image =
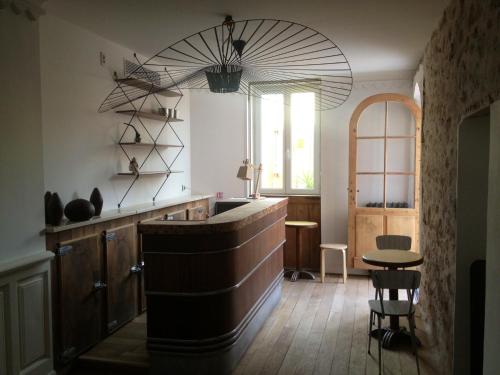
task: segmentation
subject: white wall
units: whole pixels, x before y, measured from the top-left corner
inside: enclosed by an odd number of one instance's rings
[[[0,61],[0,85],[2,92],[0,103],[0,118],[2,141],[0,148],[0,352],[0,374],[52,374],[52,353],[50,299],[50,253],[45,251],[44,238],[40,233],[44,226],[44,216],[43,197],[44,193],[39,52],[39,22],[27,20],[24,14],[14,15],[8,7],[0,11],[0,48],[3,52]]]
[[[42,105],[45,189],[58,192],[64,204],[77,197],[88,199],[93,188],[98,186],[104,198],[104,210],[115,208],[132,180],[128,177],[115,177],[116,172],[128,170],[128,161],[116,144],[124,128],[123,122],[130,121],[128,117],[111,112],[97,113],[99,105],[114,87],[113,72],[123,75],[123,59],[134,61],[133,51],[51,15],[46,15],[41,21],[40,41],[41,49]],[[180,114],[186,121],[172,125],[186,146],[173,166],[174,170],[185,170],[183,174],[173,174],[167,182],[157,200],[188,194],[189,190],[182,192],[181,185],[190,186],[189,92],[179,104]],[[123,203],[123,207],[138,203],[151,202],[153,196],[163,181],[163,176],[148,176],[139,179]],[[158,156],[154,155],[143,167],[148,170],[163,169]],[[131,153],[141,163],[148,150],[128,147]],[[163,143],[178,143],[171,131],[167,130],[159,140]],[[153,120],[144,120],[154,136],[160,129],[161,123]],[[177,99],[159,97],[165,107],[173,107]],[[169,162],[174,156],[178,149],[170,149],[162,153]],[[106,65],[100,66],[99,55],[101,50],[106,56]],[[155,109],[159,106],[151,100],[145,105],[145,109]],[[143,143],[148,141],[147,133],[139,127]],[[129,129],[130,139],[134,133]]]
[[[244,183],[235,177],[239,164],[246,154],[245,148],[246,124],[246,97],[242,95],[212,94],[208,92],[198,92],[192,91],[191,96],[192,183],[193,191],[211,193],[223,190],[225,197],[244,195]],[[366,97],[379,93],[394,92],[412,96],[411,78],[406,79],[356,82],[349,99],[338,109],[321,112],[321,184],[322,242],[347,242],[347,228],[348,214],[347,209],[349,120],[356,106]],[[333,255],[327,258],[327,272],[340,270],[337,266],[340,260]]]
[[[207,91],[193,90],[191,94],[190,110],[191,114],[191,135],[192,187],[193,193],[210,193],[223,192],[225,197],[243,197],[245,193],[243,181],[236,178],[237,171],[245,157],[246,127],[246,111],[247,99],[245,95],[235,94],[214,94]]]
[[[486,293],[485,316],[484,364],[483,375],[500,373],[500,362],[498,359],[498,354],[500,350],[500,321],[498,317],[500,309],[500,231],[500,147],[498,141],[500,138],[500,101],[498,101],[490,108],[490,151],[489,174],[488,203],[487,251],[486,260]]]
[[[39,41],[38,22],[31,22],[23,16],[16,16],[8,9],[0,10],[0,47],[3,52],[0,61],[0,85],[2,92],[0,103],[0,118],[2,141],[0,148],[0,223],[1,227],[0,246],[0,263],[10,261],[31,254],[44,251],[44,238],[39,234],[44,226],[44,217],[43,198],[44,190],[40,92]]]

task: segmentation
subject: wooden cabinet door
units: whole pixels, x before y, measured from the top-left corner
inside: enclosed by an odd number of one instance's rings
[[[135,224],[128,225],[108,230],[104,234],[106,257],[107,307],[107,324],[108,332],[112,332],[117,328],[134,318],[137,314],[138,308],[138,286],[140,275],[142,270],[138,262],[138,255],[136,243],[136,229]]]
[[[416,235],[416,227],[417,229],[416,220],[416,216],[392,215],[394,216],[386,216],[386,227],[386,234],[391,235],[401,235],[408,236],[412,238],[412,245],[411,250],[414,251],[418,248],[418,238]]]
[[[142,313],[146,311],[147,304],[145,291],[145,287],[144,272],[142,272],[139,282],[139,313]],[[137,237],[138,241],[138,254],[139,262],[144,268],[142,249],[142,237],[139,233]],[[159,215],[161,216],[156,216],[146,219],[140,221],[139,223],[145,223],[156,220],[163,220],[166,215]]]
[[[354,259],[354,266],[357,268],[372,268],[371,266],[367,266],[361,259],[364,254],[377,248],[376,243],[376,237],[380,235],[384,234],[384,217],[381,215],[356,215],[356,230],[355,239],[356,253]]]
[[[57,314],[57,320],[54,324],[59,335],[59,346],[56,353],[58,360],[64,363],[72,359],[99,341],[102,335],[104,296],[103,269],[102,249],[99,234],[76,239],[58,244],[56,255],[57,268],[55,277],[58,289]]]

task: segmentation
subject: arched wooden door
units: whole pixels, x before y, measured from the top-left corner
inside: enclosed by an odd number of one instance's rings
[[[376,249],[375,237],[384,234],[397,234],[412,236],[412,251],[419,251],[419,221],[420,165],[421,110],[411,98],[400,94],[386,93],[368,97],[359,104],[353,113],[350,123],[349,158],[349,217],[348,240],[348,261],[350,266],[356,268],[371,268],[361,261],[364,253]]]

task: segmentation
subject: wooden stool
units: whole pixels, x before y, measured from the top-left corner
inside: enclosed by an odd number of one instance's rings
[[[347,245],[343,244],[320,244],[320,252],[321,260],[320,258],[321,274],[321,282],[324,283],[325,271],[325,250],[331,250],[338,251],[342,252],[343,268],[343,282],[345,283],[347,278],[346,263],[346,255]]]
[[[310,279],[314,280],[315,278],[313,274],[307,271],[302,270],[300,265],[301,245],[302,230],[307,229],[311,229],[319,227],[316,222],[304,221],[285,221],[285,226],[295,228],[296,232],[296,269],[285,270],[285,277],[290,277],[290,281],[294,282],[295,281],[300,278]]]

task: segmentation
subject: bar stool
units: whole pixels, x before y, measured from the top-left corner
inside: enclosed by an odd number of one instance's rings
[[[321,257],[320,261],[321,273],[321,282],[324,283],[325,271],[325,251],[329,250],[338,251],[342,252],[343,270],[343,282],[346,283],[347,276],[346,263],[346,255],[347,245],[343,244],[320,244],[320,253]]]
[[[300,261],[300,257],[302,250],[301,242],[302,234],[303,229],[311,229],[319,227],[316,222],[304,221],[285,221],[285,227],[295,228],[296,234],[296,269],[285,270],[285,277],[290,277],[290,281],[294,282],[295,281],[300,278],[310,279],[313,280],[315,279],[314,275],[310,272],[301,269]]]

